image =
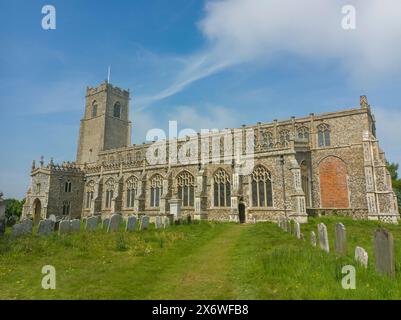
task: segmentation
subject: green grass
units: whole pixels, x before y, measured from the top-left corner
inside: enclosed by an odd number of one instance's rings
[[[397,275],[394,280],[377,274],[374,267],[372,234],[379,223],[353,220],[341,217],[328,217],[319,219],[310,219],[308,224],[301,227],[306,238],[303,242],[284,232],[273,223],[261,223],[249,225],[241,225],[229,223],[207,223],[173,226],[165,230],[150,229],[144,232],[127,233],[123,232],[108,234],[100,230],[93,233],[82,232],[78,234],[62,236],[54,235],[44,237],[30,236],[13,240],[8,234],[0,239],[0,299],[401,299],[401,238],[399,226],[384,226],[392,232],[396,243]],[[332,252],[328,254],[310,245],[310,230],[317,230],[317,223],[324,221],[328,227],[331,249],[334,249],[334,223],[341,221],[347,227],[348,249],[346,257],[339,258]],[[341,284],[341,268],[349,263],[356,266],[356,290],[343,290]],[[57,290],[44,290],[41,286],[42,277],[41,270],[44,265],[52,265],[57,269]],[[355,263],[353,258],[355,245],[363,246],[369,252],[369,266],[366,270]]]

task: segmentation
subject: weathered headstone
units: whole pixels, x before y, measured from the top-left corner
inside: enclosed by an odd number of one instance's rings
[[[345,226],[341,223],[336,223],[335,226],[335,250],[336,254],[343,256],[346,255],[347,248],[346,243],[346,230]]]
[[[118,231],[122,222],[123,219],[121,215],[119,214],[113,214],[110,219],[110,222],[108,227],[107,232],[111,232]]]
[[[141,218],[140,225],[140,229],[141,231],[144,230],[148,229],[149,225],[149,216],[142,216]]]
[[[296,238],[301,239],[301,230],[300,223],[296,221],[294,221],[294,236],[295,234]]]
[[[310,239],[311,241],[311,245],[315,247],[316,247],[317,242],[316,235],[314,231],[311,231]]]
[[[162,221],[160,216],[156,216],[155,221],[155,227],[156,229],[160,229],[162,226]]]
[[[291,224],[291,220],[287,219],[286,220],[286,231],[291,234],[291,229],[292,231]]]
[[[52,215],[49,215],[48,219],[52,220],[55,224],[57,221],[57,219],[55,215],[54,214],[50,214]]]
[[[110,222],[110,218],[106,217],[108,218],[104,218],[102,222],[102,229],[107,231],[108,229],[109,224]]]
[[[394,242],[393,237],[391,233],[385,229],[380,228],[375,231],[374,237],[375,261],[376,268],[378,272],[385,275],[394,276],[395,274],[394,246]]]
[[[80,219],[74,219],[70,221],[70,231],[71,233],[75,233],[80,232],[80,229],[81,223]]]
[[[188,215],[187,218],[187,223],[190,224],[192,223],[192,219],[191,215]]]
[[[126,231],[135,231],[136,229],[137,218],[134,216],[129,216],[127,219],[126,227]]]
[[[86,223],[86,227],[84,228],[88,231],[95,231],[97,228],[99,221],[99,217],[97,216],[92,216],[88,218],[87,217]]]
[[[165,230],[169,225],[170,227],[170,218],[166,216],[165,218],[164,216],[163,222],[163,226]]]
[[[326,225],[323,223],[319,223],[318,226],[318,230],[319,244],[321,249],[327,252],[329,252],[330,251],[329,246],[328,236],[327,229]]]
[[[44,219],[46,220],[40,220],[37,233],[39,235],[46,235],[51,234],[54,230],[55,222],[49,219]]]
[[[0,191],[0,235],[2,235],[5,233],[6,221],[5,210],[6,208],[5,203],[2,197],[3,195]]]
[[[11,235],[14,237],[18,237],[20,236],[32,234],[32,231],[33,223],[31,220],[27,219],[18,224],[16,224],[12,227],[12,231]]]
[[[358,245],[355,249],[355,260],[366,268],[367,268],[368,264],[368,254],[362,247],[358,247]]]
[[[68,220],[62,220],[61,222],[60,220],[59,227],[59,235],[66,234],[68,234],[70,231],[70,221]]]

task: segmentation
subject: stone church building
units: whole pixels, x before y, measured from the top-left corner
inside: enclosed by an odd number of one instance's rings
[[[81,120],[76,161],[56,164],[51,160],[46,165],[42,157],[38,166],[33,160],[30,185],[27,192],[23,215],[37,222],[52,215],[73,218],[97,215],[105,217],[117,212],[125,215],[171,216],[176,218],[190,216],[194,219],[246,222],[273,221],[285,216],[305,223],[309,215],[340,214],[362,219],[376,220],[397,223],[399,217],[396,198],[391,185],[391,178],[387,170],[384,152],[380,148],[376,137],[375,120],[365,96],[361,97],[359,107],[351,109],[277,121],[243,126],[239,128],[163,140],[137,145],[131,145],[131,124],[129,116],[130,92],[105,82],[95,88],[87,88],[85,111]],[[241,170],[241,159],[252,163],[246,170]]]

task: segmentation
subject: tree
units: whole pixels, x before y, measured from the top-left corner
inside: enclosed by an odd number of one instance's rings
[[[395,193],[397,197],[398,201],[398,207],[401,214],[401,179],[398,178],[398,174],[399,164],[397,163],[387,163],[387,168],[390,174],[392,180],[392,184],[393,190]]]
[[[6,207],[5,214],[7,218],[11,218],[9,217],[14,216],[20,217],[22,213],[22,209],[25,202],[25,199],[24,199],[20,201],[16,199],[6,199],[5,201]]]

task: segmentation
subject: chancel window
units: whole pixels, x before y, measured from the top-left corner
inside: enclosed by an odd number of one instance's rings
[[[106,183],[105,201],[105,206],[106,208],[110,208],[111,206],[114,193],[114,186],[115,184],[113,179],[109,179]]]
[[[298,139],[301,140],[309,141],[309,129],[307,127],[303,126],[301,127],[299,127],[297,131]]]
[[[132,177],[128,179],[126,183],[126,207],[129,208],[133,208],[134,206],[134,202],[137,192],[137,188],[138,180],[136,177]]]
[[[96,101],[97,100],[93,101],[92,106],[92,118],[96,117],[97,116],[98,106]]]
[[[194,205],[194,179],[193,175],[186,171],[180,173],[177,179],[178,192],[178,196],[182,201],[182,205],[185,207],[189,207],[187,206],[193,207]]]
[[[217,207],[230,207],[231,205],[231,187],[230,178],[228,174],[223,169],[219,169],[214,175],[214,206]]]
[[[113,112],[113,116],[116,118],[120,118],[121,116],[121,106],[120,102],[116,102],[114,106]]]
[[[94,196],[95,181],[91,181],[87,184],[86,189],[86,198],[85,207],[88,209],[90,209],[92,205],[92,203]]]
[[[319,147],[325,147],[330,146],[331,142],[330,135],[330,127],[326,124],[322,124],[318,126],[318,143]]]
[[[157,174],[151,179],[150,192],[150,206],[153,207],[159,207],[160,203],[160,199],[162,194],[162,184],[163,180],[161,175]]]
[[[273,207],[272,186],[271,173],[263,167],[259,166],[253,171],[252,176],[252,207]]]

